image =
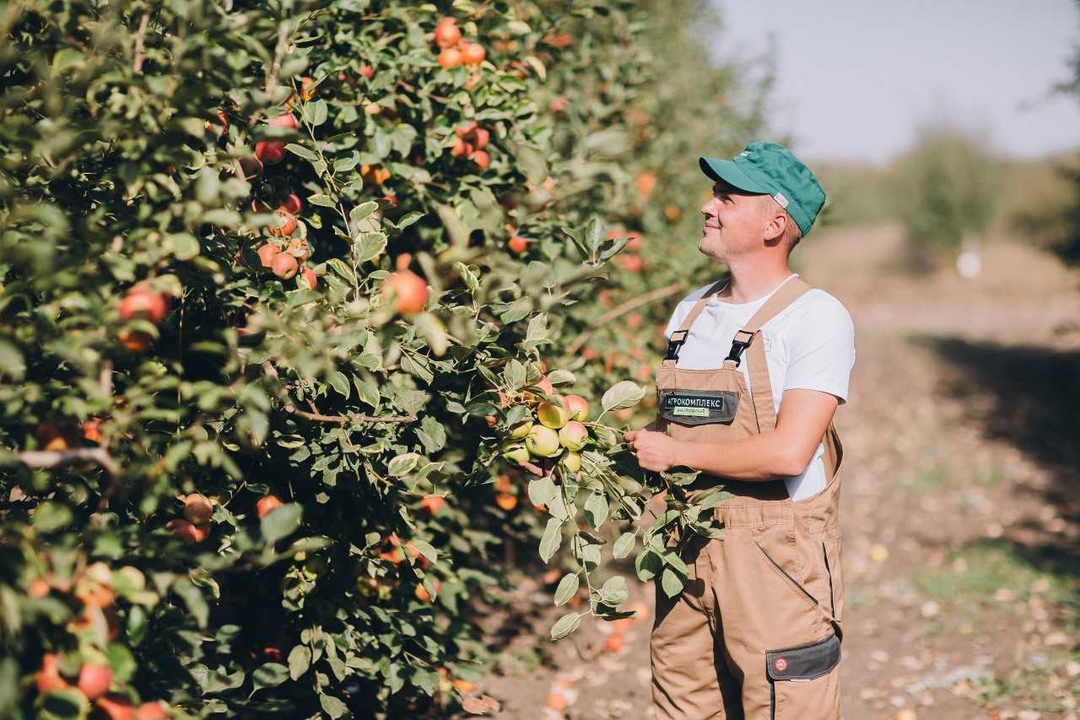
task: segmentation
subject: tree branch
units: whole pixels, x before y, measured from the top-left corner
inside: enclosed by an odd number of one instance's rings
[[[148,28],[149,19],[149,13],[144,13],[141,18],[139,27],[135,35],[134,53],[133,62],[133,73],[139,76],[142,72],[142,67],[145,57],[144,39]]]
[[[106,449],[100,447],[96,448],[79,448],[57,451],[24,451],[19,453],[18,457],[21,462],[31,468],[51,468],[82,461],[88,461],[96,463],[103,467],[115,480],[120,474],[120,469],[115,460]]]
[[[603,314],[593,323],[594,327],[601,327],[624,314],[634,309],[679,292],[685,289],[688,285],[684,280],[634,298],[619,305]],[[567,356],[576,354],[593,335],[596,330],[591,330],[581,334],[569,347],[566,352]]]

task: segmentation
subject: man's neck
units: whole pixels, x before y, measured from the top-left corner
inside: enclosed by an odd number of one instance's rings
[[[768,295],[793,274],[788,265],[764,267],[750,267],[736,263],[731,263],[728,268],[731,279],[726,289],[719,295],[723,300],[736,304],[740,304],[752,302]]]

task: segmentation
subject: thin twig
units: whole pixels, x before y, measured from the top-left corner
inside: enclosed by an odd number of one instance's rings
[[[144,39],[148,28],[149,19],[149,13],[144,13],[140,21],[140,25],[135,35],[133,66],[133,73],[139,76],[142,72],[142,67],[145,57]]]
[[[112,370],[113,368],[111,361],[105,360],[102,365],[99,374],[99,386],[103,395],[107,398],[111,399],[113,395]]]
[[[90,461],[98,464],[102,467],[114,478],[118,477],[121,471],[114,458],[103,448],[79,448],[56,451],[23,451],[18,454],[19,460],[28,467],[35,468],[51,468],[82,461]]]
[[[685,289],[687,285],[686,281],[681,281],[655,290],[627,301],[599,316],[593,324],[597,328],[603,326],[624,314],[641,306],[677,293]],[[581,334],[569,347],[566,352],[567,355],[575,355],[591,337],[595,330],[590,330]]]
[[[344,424],[352,422],[387,423],[408,423],[417,421],[417,416],[376,416],[359,414],[341,415],[329,415],[304,411],[297,408],[290,402],[284,408],[286,412],[309,420]]]

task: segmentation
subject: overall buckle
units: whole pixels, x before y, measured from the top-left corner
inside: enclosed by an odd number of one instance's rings
[[[737,367],[741,364],[741,354],[751,345],[756,333],[752,333],[744,330],[738,330],[735,334],[730,352],[726,359],[734,362]],[[746,340],[740,339],[740,334],[746,336]]]
[[[667,349],[664,359],[665,361],[670,360],[677,361],[680,348],[685,343],[689,330],[675,330],[671,335],[668,342]],[[681,333],[681,337],[677,338],[675,337]]]

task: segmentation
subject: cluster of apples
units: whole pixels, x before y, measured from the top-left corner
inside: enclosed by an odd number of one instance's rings
[[[96,706],[105,717],[128,720],[165,720],[168,716],[165,706],[157,702],[148,702],[135,706],[119,693],[110,692],[114,685],[113,669],[100,653],[89,660],[73,654],[67,657],[56,652],[46,652],[34,677],[35,687],[41,696],[74,688]],[[72,579],[64,580],[52,575],[36,578],[30,583],[28,594],[31,598],[42,599],[56,593],[73,595],[82,606],[82,612],[69,622],[68,629],[75,634],[90,630],[100,624],[104,627],[104,636],[110,644],[119,638],[121,628],[115,605],[118,595],[116,578],[112,569],[104,563],[96,562],[89,565]],[[141,593],[145,591],[145,576],[135,567],[125,567],[115,571],[120,575],[127,592]]]
[[[440,66],[447,69],[463,65],[475,66],[481,64],[486,56],[486,51],[480,44],[464,39],[455,18],[448,16],[441,18],[434,32],[434,41],[439,50],[437,61]]]
[[[284,160],[286,141],[282,139],[274,138],[255,142],[255,155],[239,159],[239,163],[246,180],[253,180],[261,176],[266,166],[279,164]],[[299,130],[299,122],[292,112],[286,111],[278,114],[267,121],[268,126],[284,128],[291,131]],[[222,129],[227,128],[228,123],[225,114],[218,113],[223,123]]]
[[[38,691],[42,696],[74,687],[90,701],[94,703],[104,716],[113,720],[167,720],[168,714],[164,706],[158,702],[145,702],[137,707],[121,696],[108,694],[113,681],[113,672],[108,664],[89,662],[82,664],[75,675],[65,677],[62,668],[62,656],[57,652],[44,653],[41,666],[35,674],[35,684]]]
[[[261,266],[282,280],[290,280],[299,273],[310,289],[317,289],[318,280],[313,268],[302,265],[311,257],[311,247],[305,238],[295,235],[299,227],[297,216],[302,210],[302,202],[296,194],[289,194],[274,212],[274,221],[266,228],[270,237],[257,250]],[[271,208],[260,200],[252,201],[252,210],[258,212],[268,212]]]
[[[480,171],[485,170],[490,164],[490,157],[485,148],[489,145],[490,133],[487,129],[480,127],[477,122],[471,121],[455,129],[456,138],[450,154],[455,158],[467,158],[477,165]]]
[[[176,518],[166,523],[166,528],[172,536],[191,544],[202,542],[210,535],[210,522],[213,512],[213,502],[199,493],[194,493],[183,498],[183,518]]]
[[[577,473],[581,466],[581,453],[589,439],[588,427],[583,423],[588,419],[589,402],[579,395],[560,396],[555,394],[550,380],[544,376],[535,386],[544,393],[544,397],[527,392],[523,396],[524,403],[531,408],[528,418],[509,430],[507,442],[502,449],[503,457],[518,463],[540,463],[557,460],[569,473]]]
[[[133,320],[144,320],[156,326],[163,321],[168,311],[168,300],[163,293],[155,291],[149,281],[144,280],[130,287],[119,305],[119,316],[121,321],[126,323]],[[152,336],[144,331],[125,327],[118,332],[117,339],[126,350],[133,353],[142,353],[148,349],[152,341]]]

